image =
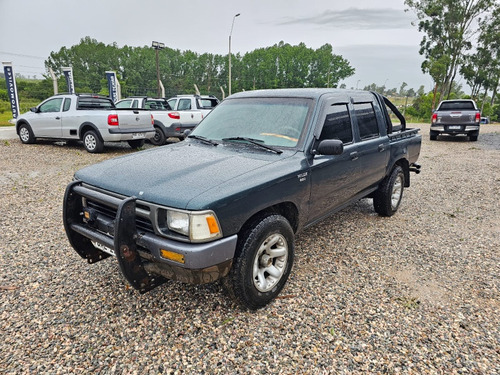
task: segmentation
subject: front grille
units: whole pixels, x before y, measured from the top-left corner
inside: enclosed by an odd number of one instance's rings
[[[87,198],[87,207],[94,210],[99,214],[102,215],[111,220],[113,220],[116,218],[117,210],[113,208],[91,200]],[[147,232],[154,233],[153,224],[149,219],[144,218],[137,215],[136,218],[136,222],[137,230]]]

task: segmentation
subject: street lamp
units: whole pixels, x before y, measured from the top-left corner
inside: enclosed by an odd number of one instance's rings
[[[229,35],[229,65],[228,92],[228,96],[231,95],[231,38],[234,25],[235,18],[241,15],[240,14],[239,12],[238,14],[234,15],[232,22],[231,31]]]
[[[159,65],[159,50],[165,48],[165,44],[160,42],[154,41],[152,43],[152,48],[154,48],[156,53],[156,64],[157,80],[157,84],[158,88],[157,89],[158,97],[161,97],[161,91]]]

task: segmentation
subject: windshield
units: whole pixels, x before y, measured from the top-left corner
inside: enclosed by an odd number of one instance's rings
[[[270,146],[292,147],[296,146],[304,128],[309,111],[312,106],[312,100],[304,98],[241,98],[227,100],[217,106],[195,129],[192,134],[214,140],[223,140],[228,138],[241,137],[251,138]]]

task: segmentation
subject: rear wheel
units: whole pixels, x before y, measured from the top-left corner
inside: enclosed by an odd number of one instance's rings
[[[473,133],[469,135],[469,139],[470,141],[474,141],[474,142],[478,140],[478,133]]]
[[[375,211],[381,216],[392,216],[398,209],[402,199],[405,182],[405,179],[403,169],[399,166],[395,166],[390,174],[383,181],[374,195],[373,202]]]
[[[280,292],[286,283],[292,267],[294,255],[294,234],[289,222],[281,215],[270,215],[258,221],[241,235],[241,239],[238,243],[239,254],[235,258],[234,262],[229,274],[225,279],[225,285],[234,299],[243,306],[253,310],[263,307],[273,300]]]
[[[22,124],[19,126],[18,133],[19,137],[22,143],[27,144],[31,144],[35,143],[36,139],[34,135],[30,126],[26,124]]]
[[[134,149],[137,149],[143,147],[145,143],[145,140],[141,139],[142,140],[129,140],[127,141],[130,147]]]
[[[437,140],[437,138],[438,134],[436,132],[432,132],[431,130],[430,135],[430,140]]]
[[[154,137],[150,139],[150,142],[154,145],[160,146],[161,145],[165,144],[166,138],[166,137],[163,131],[162,131],[160,127],[156,126],[155,127],[155,133]]]
[[[102,152],[104,147],[104,143],[102,142],[94,130],[88,130],[84,135],[83,140],[83,144],[86,150],[90,153],[98,153]]]

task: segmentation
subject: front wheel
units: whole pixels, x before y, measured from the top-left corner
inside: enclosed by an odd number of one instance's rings
[[[391,216],[395,214],[398,209],[402,199],[405,182],[404,171],[400,166],[395,166],[390,174],[383,181],[374,195],[373,202],[375,211],[381,216]]]
[[[104,143],[102,142],[94,130],[88,130],[84,135],[83,140],[83,144],[86,150],[90,153],[98,153],[102,152],[104,147]]]
[[[19,137],[22,143],[27,144],[31,144],[35,143],[36,140],[30,126],[26,124],[22,124],[19,126],[18,133]]]
[[[270,215],[257,222],[241,235],[241,239],[238,242],[238,249],[239,253],[235,258],[233,265],[229,274],[225,279],[225,285],[234,299],[244,307],[254,310],[265,306],[277,296],[283,288],[291,271],[294,255],[294,234],[289,222],[281,215]]]

